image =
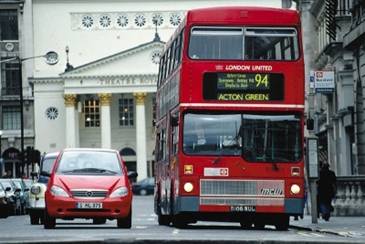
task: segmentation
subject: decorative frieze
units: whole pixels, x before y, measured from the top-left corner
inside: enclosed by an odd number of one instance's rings
[[[157,24],[157,28],[175,28],[181,23],[185,16],[185,11],[151,11],[149,12],[91,12],[75,13],[71,13],[71,25],[72,30],[94,30],[137,29],[154,29]]]
[[[112,94],[110,93],[100,93],[102,94],[98,94],[99,100],[101,106],[110,106],[112,101]]]
[[[135,93],[133,94],[135,98],[136,102],[136,105],[144,105],[144,101],[147,94],[148,93],[142,92],[138,93]]]
[[[65,94],[64,97],[65,106],[68,107],[70,107],[75,106],[77,97],[76,94]]]

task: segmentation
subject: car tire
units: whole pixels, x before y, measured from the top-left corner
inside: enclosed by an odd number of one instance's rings
[[[44,228],[47,229],[54,229],[56,224],[56,219],[53,217],[49,215],[47,209],[45,209],[44,216]]]
[[[143,196],[147,195],[147,190],[146,189],[142,189],[139,191],[139,195]]]
[[[130,229],[132,225],[132,210],[130,210],[128,216],[124,218],[118,218],[117,221],[117,227],[119,228]]]
[[[93,224],[96,225],[105,224],[106,223],[106,219],[104,218],[94,218],[93,220]]]
[[[29,217],[30,215],[30,221],[31,225],[38,225],[39,224],[39,220],[40,220],[38,215],[34,214],[30,214]]]

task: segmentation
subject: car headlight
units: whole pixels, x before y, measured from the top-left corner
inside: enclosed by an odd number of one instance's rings
[[[37,195],[41,192],[41,189],[39,185],[35,185],[33,186],[32,186],[30,191],[31,191],[32,194]]]
[[[53,196],[56,196],[69,197],[68,193],[62,188],[57,186],[52,186],[50,191]]]
[[[118,188],[111,193],[110,198],[123,197],[127,195],[128,195],[128,188],[126,187],[120,187]]]

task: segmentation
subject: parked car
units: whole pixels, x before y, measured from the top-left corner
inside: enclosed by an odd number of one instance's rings
[[[127,169],[118,152],[118,151],[106,149],[88,149],[80,148],[78,149],[65,149],[57,159],[53,168],[45,195],[45,200],[46,206],[44,218],[44,228],[48,229],[55,228],[57,218],[69,219],[78,218],[90,218],[94,220],[94,223],[105,223],[106,219],[117,219],[117,226],[120,228],[131,228],[132,222],[132,190],[128,177],[136,177],[136,173],[132,174],[127,174]]]
[[[38,175],[36,172],[32,173],[32,177],[37,177],[37,181],[36,181],[31,185],[29,195],[29,204],[27,210],[29,214],[30,218],[30,224],[35,225],[41,223],[43,223],[43,219],[45,207],[45,201],[44,196],[51,171],[53,166],[56,159],[60,152],[51,152],[53,153],[48,153],[43,157],[41,161]]]
[[[11,178],[3,178],[5,179],[0,179],[0,182],[5,190],[6,194],[6,196],[11,206],[10,215],[15,214],[20,214],[21,212],[21,200],[20,196],[21,188],[18,188],[14,183]]]
[[[143,195],[154,194],[154,190],[155,182],[154,177],[149,177],[135,183],[134,182],[132,186],[133,192],[134,194]]]
[[[13,209],[13,205],[12,204],[9,200],[7,191],[8,192],[10,191],[10,187],[5,188],[1,182],[0,183],[0,218],[7,218],[10,214]]]
[[[20,205],[20,214],[25,214],[26,208],[26,207],[28,204],[28,197],[29,187],[28,189],[23,180],[24,179],[19,178],[15,178],[17,179],[12,179],[12,181],[18,190],[19,188],[20,190],[19,195],[21,207]]]

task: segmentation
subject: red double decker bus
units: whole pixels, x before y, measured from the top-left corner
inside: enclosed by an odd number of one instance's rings
[[[290,216],[302,216],[304,205],[304,164],[303,160],[304,92],[304,66],[301,39],[301,29],[300,18],[296,11],[284,9],[243,7],[222,7],[192,10],[188,12],[186,17],[166,46],[160,61],[157,96],[156,171],[155,209],[160,226],[172,224],[177,227],[182,227],[200,220],[219,221],[236,221],[246,228],[252,227],[263,228],[266,224],[275,225],[277,229],[284,230],[288,228]]]

